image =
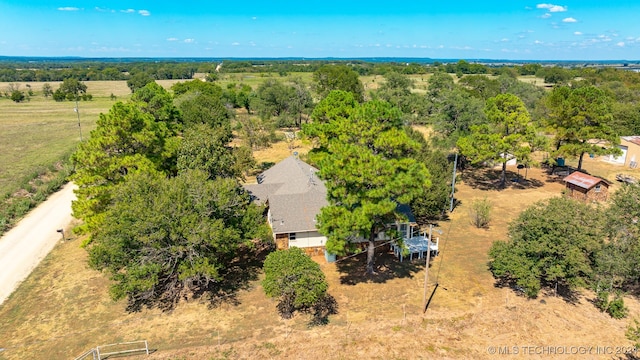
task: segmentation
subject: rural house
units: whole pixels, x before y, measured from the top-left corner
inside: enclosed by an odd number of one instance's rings
[[[290,247],[296,247],[303,248],[308,255],[323,255],[327,238],[317,230],[316,217],[321,208],[328,205],[326,188],[324,182],[317,177],[318,170],[302,161],[296,156],[290,156],[257,176],[257,184],[247,184],[243,186],[250,193],[254,201],[267,205],[268,209],[267,216],[268,222],[272,230],[277,249],[286,249]],[[399,204],[399,211],[405,214],[409,220],[404,223],[394,224],[401,235],[407,239],[412,237],[417,230],[417,226],[408,206]],[[383,232],[377,235],[380,241],[389,240]]]
[[[576,171],[564,178],[566,186],[566,195],[572,198],[583,201],[606,201],[608,197],[608,188],[610,184],[607,180],[589,175],[578,171]]]
[[[615,164],[622,165],[633,169],[637,167],[640,160],[640,136],[622,136],[620,139],[620,144],[616,146],[622,151],[622,155],[618,156],[610,155],[605,157],[605,160]]]

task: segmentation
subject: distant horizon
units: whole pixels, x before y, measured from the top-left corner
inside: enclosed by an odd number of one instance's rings
[[[156,61],[160,60],[192,62],[209,61],[294,61],[298,60],[305,61],[352,61],[375,62],[408,62],[424,64],[438,62],[442,63],[457,62],[461,60],[473,63],[477,62],[490,63],[582,63],[609,64],[635,64],[640,65],[640,60],[627,59],[592,60],[574,59],[561,60],[551,59],[547,60],[525,59],[502,59],[480,58],[441,58],[419,57],[305,57],[288,56],[282,57],[243,57],[221,56],[210,57],[206,56],[198,57],[159,57],[143,56],[138,57],[130,56],[122,57],[118,56],[106,57],[64,56],[22,56],[18,55],[14,56],[0,55],[0,61],[7,61],[16,60],[27,61],[27,60],[88,61]]]
[[[140,0],[30,0],[3,0],[0,4],[0,53],[7,56],[113,58],[419,58],[446,59],[502,59],[510,61],[604,61],[624,59],[640,59],[640,2],[634,3],[627,0],[566,0],[550,3],[536,1],[518,2],[482,2],[463,0],[455,2],[429,2],[409,0],[396,4],[375,0],[363,1],[312,0],[294,3],[246,0],[240,4],[231,2],[147,2]]]

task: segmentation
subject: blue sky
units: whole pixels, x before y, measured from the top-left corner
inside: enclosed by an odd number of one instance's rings
[[[640,60],[640,1],[592,0],[542,2],[513,0],[501,2],[463,1],[352,1],[346,0],[266,1],[154,1],[0,0],[0,55],[13,56],[150,57],[424,57],[437,58],[537,60]]]

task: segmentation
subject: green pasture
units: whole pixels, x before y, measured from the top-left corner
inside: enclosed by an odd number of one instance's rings
[[[128,99],[129,91],[124,81],[99,81],[97,82],[86,82],[88,88],[87,92],[93,95],[93,101],[79,101],[80,126],[78,126],[78,117],[74,110],[75,102],[57,102],[42,95],[42,83],[29,83],[34,94],[28,102],[16,103],[5,97],[0,97],[0,196],[17,191],[24,180],[41,169],[53,164],[72,152],[80,141],[80,129],[85,140],[94,128],[100,113],[106,113],[115,101]],[[0,83],[0,93],[4,93],[9,87],[9,83]],[[20,83],[20,90],[28,91],[27,83]],[[58,89],[59,83],[51,82],[52,89]],[[111,93],[115,96],[116,100],[111,99]]]

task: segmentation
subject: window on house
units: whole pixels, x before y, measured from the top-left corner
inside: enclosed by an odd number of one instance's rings
[[[601,185],[599,184],[595,186],[595,192],[601,192]]]
[[[289,233],[289,241],[295,241],[296,239],[296,233]]]

